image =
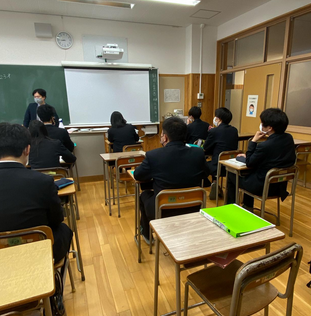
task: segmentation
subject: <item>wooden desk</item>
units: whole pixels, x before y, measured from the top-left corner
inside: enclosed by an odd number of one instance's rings
[[[231,172],[235,174],[236,176],[236,204],[239,204],[239,177],[241,174],[241,172],[250,169],[245,165],[243,166],[235,165],[231,163],[226,160],[222,160],[218,162],[226,167],[226,179],[227,183],[228,184],[228,172]],[[227,198],[227,187],[229,186],[227,185],[226,186],[226,191],[225,195],[224,204],[226,204]],[[217,181],[217,186],[219,185],[218,182],[218,178]]]
[[[133,155],[145,155],[145,151],[136,151],[132,153],[130,152],[122,152],[110,153],[100,154],[100,156],[103,160],[104,185],[104,187],[105,205],[109,204],[109,214],[111,217],[111,208],[110,187],[110,180],[111,182],[111,188],[114,184],[112,173],[113,172],[108,172],[111,171],[111,167],[114,166],[116,159]],[[115,204],[115,200],[114,191],[113,189],[113,204]],[[108,191],[108,198],[107,196],[107,192],[105,191]]]
[[[180,265],[183,264],[199,261],[215,255],[222,254],[243,249],[245,250],[251,247],[267,244],[285,237],[284,233],[275,228],[245,236],[239,238],[235,238],[198,213],[189,214],[153,220],[150,223],[156,235],[156,245],[154,292],[154,316],[157,316],[158,301],[159,267],[159,246],[161,242],[172,258],[175,264],[176,294],[176,312],[177,316],[181,316],[180,269]]]
[[[304,140],[294,139],[294,142],[295,146],[300,145],[308,145],[310,144],[311,146],[311,141]]]
[[[47,316],[52,316],[49,298],[55,292],[54,275],[54,270],[52,248],[51,240],[47,239],[41,241],[0,249],[0,311],[15,307],[42,299],[44,302],[45,312]]]
[[[114,152],[113,151],[113,142],[111,142],[107,139],[105,139],[105,143],[107,146],[109,154],[110,153]],[[143,143],[142,139],[141,141],[137,141],[136,144],[143,144]]]
[[[242,146],[239,146],[240,149],[244,151],[248,150],[247,149],[248,144],[248,140],[254,136],[256,134],[254,133],[247,133],[241,134],[239,133],[238,137],[238,141],[241,142],[242,142]]]
[[[71,184],[63,188],[58,191],[58,196],[61,197],[68,197],[69,199],[70,208],[69,210],[69,214],[67,214],[68,222],[68,223],[74,234],[77,250],[72,249],[72,252],[77,253],[77,266],[80,273],[81,271],[81,278],[83,282],[85,280],[85,276],[84,271],[82,258],[80,246],[78,232],[76,221],[76,216],[74,210],[74,206],[73,197],[76,193],[75,184]],[[68,178],[68,179],[73,180],[72,178]]]

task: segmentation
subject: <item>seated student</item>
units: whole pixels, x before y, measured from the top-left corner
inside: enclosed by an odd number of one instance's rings
[[[210,124],[206,122],[201,120],[200,117],[202,113],[200,108],[196,106],[194,106],[189,110],[188,114],[187,125],[187,130],[186,143],[188,143],[193,144],[196,140],[201,139],[205,140],[207,137]]]
[[[139,139],[139,137],[135,130],[135,127],[132,125],[127,123],[120,112],[116,111],[111,114],[110,123],[111,121],[111,128],[109,128],[108,133],[108,140],[113,143],[113,152],[122,152],[123,150],[123,146],[128,145],[134,145]]]
[[[54,239],[53,252],[55,263],[64,258],[69,249],[72,237],[72,232],[66,224],[62,223],[64,218],[60,200],[58,196],[56,187],[54,183],[53,177],[25,168],[30,150],[30,133],[26,128],[18,124],[0,123],[0,224],[0,230],[1,232],[28,228],[41,225],[46,225],[52,228]]]
[[[29,164],[32,169],[59,167],[60,165],[60,156],[66,163],[72,163],[76,161],[76,157],[67,149],[65,148],[59,140],[54,140],[48,137],[47,131],[45,126],[42,122],[38,121],[32,121],[30,124],[29,129],[31,136],[31,148],[29,156]]]
[[[31,121],[34,120],[39,120],[38,116],[37,115],[37,109],[42,105],[47,103],[45,103],[46,95],[46,91],[43,89],[35,89],[32,94],[34,97],[34,103],[30,103],[27,108],[24,116],[23,125],[27,128],[28,128]],[[58,128],[59,122],[59,118],[54,108],[54,112],[55,124]]]
[[[39,118],[44,124],[47,130],[48,134],[48,136],[52,139],[56,139],[60,140],[63,145],[70,151],[72,152],[74,149],[74,144],[71,140],[69,134],[66,129],[57,127],[55,124],[55,117],[54,119],[55,110],[52,106],[45,104],[40,106],[37,110],[37,114]]]
[[[296,155],[295,154],[295,147],[293,139],[290,134],[285,133],[288,123],[287,115],[281,110],[277,108],[268,108],[261,113],[260,117],[261,121],[260,128],[256,133],[249,145],[246,154],[238,155],[246,157],[246,165],[250,168],[250,172],[247,176],[239,178],[239,186],[254,194],[258,195],[262,194],[265,178],[268,171],[273,168],[282,168],[289,167],[295,164]],[[283,200],[287,197],[286,186],[286,182],[270,185],[269,195],[279,195]],[[235,175],[229,173],[228,182],[228,198],[227,203],[235,203]],[[254,199],[245,193],[243,203],[248,208],[253,208]],[[260,139],[268,134],[267,140],[263,142],[257,143]]]
[[[208,162],[209,174],[212,175],[213,182],[211,187],[210,196],[211,201],[216,199],[216,179],[218,163],[219,154],[224,151],[236,150],[238,147],[238,133],[237,129],[229,124],[232,119],[232,113],[226,108],[222,108],[216,109],[214,118],[212,123],[217,127],[209,130],[208,135],[203,146],[204,150],[207,155],[212,155],[212,160]]]
[[[141,223],[143,236],[146,242],[149,243],[149,221],[155,218],[155,197],[161,190],[168,189],[184,188],[197,186],[201,186],[202,179],[205,177],[206,163],[204,152],[201,148],[193,147],[187,147],[184,142],[187,131],[187,126],[179,117],[170,117],[163,122],[161,137],[162,148],[158,148],[147,152],[146,157],[140,166],[137,167],[134,173],[134,177],[139,181],[148,181],[153,180],[153,190],[147,190],[143,191],[140,197]],[[185,212],[198,211],[198,209],[189,208]]]

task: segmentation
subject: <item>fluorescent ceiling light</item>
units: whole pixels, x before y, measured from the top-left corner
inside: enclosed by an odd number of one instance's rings
[[[194,6],[201,2],[201,0],[148,0],[151,1],[163,2],[170,3],[184,5],[190,5]]]
[[[123,8],[131,9],[133,8],[135,4],[129,3],[118,2],[108,1],[98,1],[80,0],[59,0],[57,1],[63,2],[78,3],[85,4],[100,5],[105,6],[109,6]]]

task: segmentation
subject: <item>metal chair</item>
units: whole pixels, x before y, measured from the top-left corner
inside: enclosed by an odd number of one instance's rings
[[[223,178],[224,176],[221,171],[222,171],[222,166],[220,163],[221,160],[226,160],[234,158],[239,154],[243,153],[243,151],[241,150],[235,150],[233,151],[225,151],[220,153],[219,155],[217,168],[216,183],[216,206],[218,206],[218,202],[219,196],[218,198],[219,192],[219,179],[221,176],[221,188],[223,185]],[[228,172],[226,169],[225,177],[227,178],[228,176]]]
[[[141,151],[143,151],[143,147],[142,144],[136,144],[132,145],[127,145],[123,146],[123,152]]]
[[[118,217],[120,217],[120,198],[128,195],[120,196],[119,182],[124,182],[126,183],[134,180],[132,178],[126,171],[126,169],[136,168],[136,167],[140,165],[145,158],[145,156],[143,155],[129,155],[129,156],[117,158],[115,162],[115,172],[117,191],[118,213]],[[114,191],[114,186],[113,189]]]
[[[41,240],[50,239],[53,245],[54,241],[53,234],[51,228],[47,226],[38,226],[25,229],[12,231],[0,232],[0,249],[19,245],[34,242],[40,241]],[[67,271],[68,269],[72,291],[75,292],[75,288],[73,276],[69,260],[68,255],[60,261],[54,264],[54,270],[59,269],[63,270],[63,284],[65,284]],[[28,311],[40,308],[40,301],[36,301],[20,305],[13,308],[9,310],[1,311],[0,315],[18,315],[18,312],[24,311]]]
[[[303,186],[306,187],[307,173],[307,168],[310,163],[308,160],[308,157],[311,152],[311,144],[307,145],[298,145],[296,148],[296,166],[300,167],[299,168],[300,171],[302,167],[303,169],[304,167],[303,182]],[[303,159],[300,159],[299,156],[304,156]]]
[[[172,210],[176,210],[176,215],[180,215],[177,213],[182,209],[198,206],[198,212],[200,208],[206,208],[206,192],[203,188],[199,187],[190,187],[192,188],[176,189],[169,189],[160,191],[157,195],[155,201],[155,219],[162,218],[162,211]],[[149,227],[149,235],[151,241],[152,235],[151,227]],[[150,246],[149,251],[150,255],[152,252],[152,242],[150,242]]]
[[[240,189],[242,193],[246,194],[260,201],[261,201],[261,217],[264,218],[265,208],[265,204],[266,200],[271,199],[277,199],[277,215],[271,214],[277,218],[277,225],[280,225],[280,196],[268,196],[270,184],[274,184],[278,183],[285,182],[292,180],[291,185],[291,189],[289,194],[292,198],[291,208],[290,229],[289,236],[292,237],[293,229],[294,210],[295,202],[295,193],[298,175],[298,167],[294,166],[286,168],[276,168],[270,169],[266,175],[263,190],[263,192],[261,196],[251,193],[244,189]]]
[[[187,276],[187,281],[185,285],[184,315],[187,316],[188,310],[188,301],[189,285],[200,296],[216,315],[221,316],[241,316],[252,315],[265,308],[265,315],[268,316],[268,306],[276,297],[287,299],[286,316],[292,315],[292,308],[294,292],[294,286],[303,252],[302,246],[293,243],[273,252],[249,261],[244,264],[237,260],[233,262],[227,267],[223,269],[215,265],[211,266]],[[280,293],[276,287],[269,282],[288,270],[290,270],[287,278],[287,282],[281,282],[287,286],[284,294]]]

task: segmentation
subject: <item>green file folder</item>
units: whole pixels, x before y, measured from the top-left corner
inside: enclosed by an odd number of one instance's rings
[[[228,204],[228,205],[212,208],[201,209],[200,212],[201,214],[227,232],[235,238],[243,236],[268,229],[275,227],[275,225],[250,212],[243,208],[235,204]]]

